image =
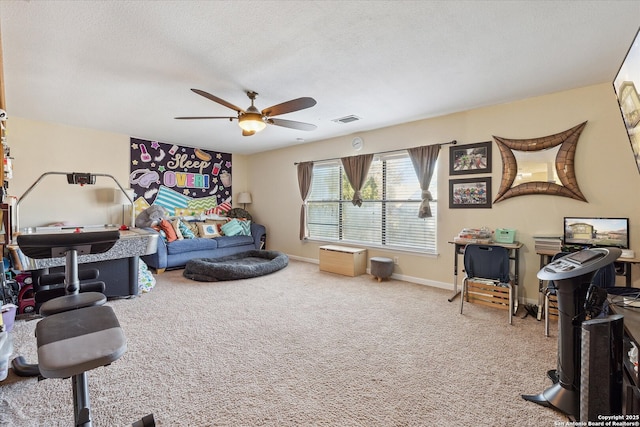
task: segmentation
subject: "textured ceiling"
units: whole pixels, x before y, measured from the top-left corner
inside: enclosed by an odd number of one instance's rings
[[[612,81],[640,23],[640,1],[176,1],[0,1],[0,6],[0,30],[2,36],[7,113],[12,116],[102,130],[143,138],[234,153],[252,153],[374,129],[400,123]],[[244,109],[251,104],[243,91],[252,90],[260,93],[255,105],[260,109],[302,96],[314,97],[317,106],[278,117],[317,125],[317,130],[308,132],[272,126],[251,137],[243,137],[236,121],[216,120],[178,121],[175,116],[232,116],[235,112],[191,92],[191,88],[202,89]],[[349,114],[363,119],[345,125],[331,121]]]

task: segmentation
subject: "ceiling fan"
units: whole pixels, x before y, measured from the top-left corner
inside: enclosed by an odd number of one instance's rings
[[[313,98],[307,97],[302,97],[269,107],[260,111],[254,106],[254,101],[258,93],[251,91],[245,92],[251,101],[251,106],[244,110],[224,100],[204,91],[197,89],[190,89],[194,92],[206,98],[229,108],[237,112],[237,117],[233,117],[229,116],[225,117],[216,116],[196,117],[175,117],[175,119],[227,119],[231,121],[237,119],[241,128],[243,136],[250,136],[264,129],[268,123],[269,124],[294,129],[308,131],[314,130],[318,127],[312,124],[275,118],[275,116],[302,110],[313,106],[317,103]]]

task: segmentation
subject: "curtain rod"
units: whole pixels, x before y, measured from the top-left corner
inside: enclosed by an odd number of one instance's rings
[[[386,151],[373,153],[375,155],[384,154],[401,151],[403,150],[407,150],[407,148],[403,148],[399,149],[391,150]],[[437,144],[431,144],[434,145],[441,145],[439,146],[448,145],[455,145],[457,144],[457,140],[451,140],[453,141]],[[327,159],[316,160],[313,162],[321,162],[333,160],[339,160],[342,158],[331,158]],[[294,165],[297,165],[301,162],[294,162]]]

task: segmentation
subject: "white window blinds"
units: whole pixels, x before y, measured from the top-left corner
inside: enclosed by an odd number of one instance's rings
[[[354,206],[351,201],[354,192],[347,179],[339,161],[320,162],[314,165],[311,189],[308,199],[307,225],[309,232],[309,238],[318,240],[350,242],[375,246],[394,247],[436,254],[437,183],[436,172],[431,181],[430,190],[434,199],[431,203],[432,217],[421,219],[418,215],[422,192],[410,159],[405,150],[375,157],[362,190],[363,203],[361,207]]]

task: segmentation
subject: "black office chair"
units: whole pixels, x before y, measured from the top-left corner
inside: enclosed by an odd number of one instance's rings
[[[464,257],[465,278],[463,278],[460,311],[461,315],[463,312],[463,306],[465,299],[469,302],[469,294],[475,294],[479,299],[479,301],[484,301],[489,304],[507,305],[508,317],[509,324],[512,324],[512,319],[514,307],[514,302],[517,297],[516,287],[513,283],[510,272],[510,268],[509,249],[499,246],[472,244],[465,246]],[[508,289],[508,301],[500,300],[497,295],[492,295],[487,291],[492,288],[485,288],[485,291],[481,290],[477,291],[469,289],[469,281],[475,282],[486,283],[491,286],[498,286]]]

